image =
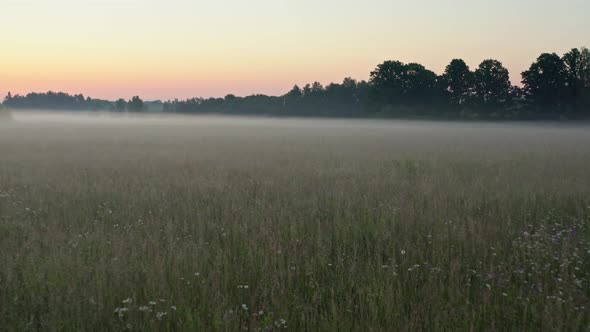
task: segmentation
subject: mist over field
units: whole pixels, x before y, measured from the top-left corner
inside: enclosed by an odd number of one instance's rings
[[[0,8],[0,146],[0,332],[193,331],[590,331],[590,65],[588,0],[413,1],[129,0],[68,0],[30,1],[2,0]]]
[[[0,123],[0,320],[8,330],[390,330],[442,329],[455,330],[582,330],[588,327],[590,316],[590,128],[584,124],[550,123],[437,122],[425,121],[306,119],[22,111],[12,113],[12,120]]]
[[[223,143],[236,152],[245,149],[253,153],[264,153],[273,157],[268,148],[301,150],[318,153],[325,152],[327,157],[340,154],[366,156],[370,158],[404,158],[412,156],[429,159],[459,157],[475,160],[481,157],[488,158],[500,156],[505,159],[533,156],[545,158],[553,158],[563,155],[580,158],[589,153],[590,125],[583,122],[457,122],[447,121],[326,119],[257,117],[172,115],[158,114],[147,115],[126,113],[22,111],[13,113],[11,121],[1,124],[6,143],[27,141],[42,144],[59,143],[85,149],[101,149],[101,143],[108,144],[114,141],[122,143],[111,153],[121,153],[137,144],[144,145],[146,154],[152,150],[155,154],[164,144],[181,150],[187,158],[199,158],[199,150]],[[358,159],[358,164],[368,160]],[[542,162],[535,167],[544,167]],[[54,148],[65,148],[53,144]],[[159,143],[155,147],[149,143]]]

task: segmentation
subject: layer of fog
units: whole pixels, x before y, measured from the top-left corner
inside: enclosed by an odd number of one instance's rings
[[[539,177],[552,176],[561,169],[571,175],[579,169],[579,165],[590,159],[590,126],[567,123],[458,122],[367,119],[272,118],[186,115],[151,115],[95,113],[49,112],[15,112],[12,121],[0,123],[0,164],[26,160],[36,167],[54,163],[75,163],[82,165],[98,160],[115,168],[122,163],[202,161],[239,168],[236,163],[252,163],[266,166],[291,167],[289,161],[296,161],[301,165],[316,165],[322,161],[321,171],[330,173],[341,163],[352,163],[362,168],[367,162],[381,162],[385,168],[394,160],[420,160],[432,165],[454,163],[460,168],[473,163],[482,167],[495,167],[499,165],[518,165],[518,161],[529,160]]]
[[[204,115],[160,114],[145,114],[101,112],[34,111],[16,111],[11,114],[11,121],[3,121],[3,127],[9,123],[14,126],[25,125],[98,125],[127,126],[155,125],[170,126],[217,126],[294,127],[361,128],[365,127],[390,129],[416,127],[426,129],[430,127],[455,129],[464,128],[505,128],[520,127],[535,128],[590,129],[590,123],[562,122],[520,122],[516,121],[506,122],[494,122],[427,120],[364,119],[322,118],[284,118],[253,116]]]
[[[84,112],[18,111],[12,113],[12,121],[0,121],[0,138],[7,142],[22,140],[30,142],[41,141],[45,144],[69,144],[73,141],[97,144],[116,140],[122,144],[167,144],[173,147],[184,146],[206,142],[211,145],[229,143],[239,147],[247,141],[261,143],[257,150],[264,149],[265,144],[297,144],[312,149],[322,145],[332,150],[373,149],[378,146],[388,149],[389,153],[401,153],[417,151],[431,152],[460,151],[478,154],[493,150],[501,153],[507,149],[522,153],[535,152],[554,153],[567,151],[586,154],[590,152],[590,128],[587,124],[539,122],[466,122],[368,119],[287,118],[162,114],[144,114]]]

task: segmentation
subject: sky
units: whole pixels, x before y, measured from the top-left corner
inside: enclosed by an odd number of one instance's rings
[[[452,58],[463,58],[473,69],[486,58],[497,58],[510,70],[513,83],[518,85],[521,73],[542,51],[561,54],[574,47],[590,46],[590,0],[418,0],[410,1],[386,0],[66,0],[0,0],[0,95],[32,92],[61,91],[114,100],[138,95],[146,100],[220,96],[228,94],[245,95],[256,93],[279,95],[285,93],[295,84],[340,82],[345,77],[368,80],[370,71],[385,60],[418,62],[439,74]]]

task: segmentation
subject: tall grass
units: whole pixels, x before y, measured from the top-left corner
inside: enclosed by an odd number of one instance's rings
[[[0,330],[14,331],[197,330],[584,330],[590,327],[590,132],[583,128],[558,128],[550,126],[472,125],[393,122],[379,125],[368,122],[278,121],[246,120],[242,122],[191,120],[183,122],[110,122],[98,124],[17,123],[0,127]]]

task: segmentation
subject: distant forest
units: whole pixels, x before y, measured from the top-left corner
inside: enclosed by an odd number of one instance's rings
[[[345,77],[342,83],[332,83],[326,86],[316,82],[301,87],[295,86],[283,96],[252,95],[240,97],[230,94],[222,98],[195,98],[184,100],[145,102],[138,97],[127,100],[110,101],[63,93],[31,93],[24,96],[7,94],[3,103],[4,107],[16,109],[93,110],[103,110],[117,112],[155,112],[197,114],[265,115],[278,116],[363,117],[446,118],[489,119],[577,119],[590,118],[590,51],[584,47],[580,49],[575,48],[560,57],[555,53],[543,53],[522,74],[522,86],[511,85],[508,71],[499,60],[485,59],[474,71],[461,59],[453,59],[440,76],[418,63],[403,63],[399,61],[385,61],[372,71],[368,82]]]

